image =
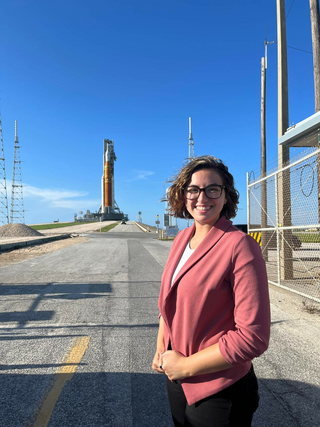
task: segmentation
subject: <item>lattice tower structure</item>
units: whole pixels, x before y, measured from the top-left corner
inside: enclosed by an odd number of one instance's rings
[[[192,134],[191,123],[191,117],[189,117],[189,156],[188,154],[189,161],[193,158],[195,158],[194,147],[194,143]]]
[[[194,157],[195,159],[194,144],[192,133],[191,121],[191,117],[189,117],[189,151],[188,155],[189,163]],[[187,219],[187,226],[188,228],[190,224],[190,220],[188,219]]]
[[[11,208],[10,223],[25,223],[24,211],[23,194],[23,188],[21,172],[20,147],[17,132],[17,121],[15,121],[15,130],[14,153],[13,170],[12,189],[11,204]]]
[[[9,222],[8,202],[7,193],[6,175],[5,168],[5,158],[4,154],[3,135],[2,128],[1,111],[0,113],[0,226],[3,224],[8,224]]]

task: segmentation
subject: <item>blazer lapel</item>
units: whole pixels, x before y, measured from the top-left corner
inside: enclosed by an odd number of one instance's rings
[[[183,237],[179,243],[179,244],[172,255],[170,262],[170,263],[167,267],[166,277],[168,281],[167,285],[168,291],[170,290],[172,277],[175,271],[184,251],[187,244],[190,240],[194,233],[195,227],[194,223],[188,230]]]

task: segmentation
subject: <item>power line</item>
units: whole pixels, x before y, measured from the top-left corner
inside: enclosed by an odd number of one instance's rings
[[[287,20],[290,13],[290,12],[295,0],[293,0],[289,9],[288,13],[286,17],[286,21]]]
[[[287,45],[287,48],[289,48],[300,51],[305,53],[312,54],[310,55],[314,54],[312,52],[297,48],[290,46]],[[277,40],[276,40],[272,42],[267,42],[265,43],[269,44],[277,43]]]
[[[301,51],[307,53],[312,54],[312,52],[307,51],[293,47],[287,45],[287,48],[289,48]],[[289,15],[295,1],[296,0],[293,0],[290,7],[286,17],[286,21],[288,19]],[[277,44],[277,39],[275,41]]]
[[[288,48],[294,49],[302,52],[307,53],[312,55],[312,52],[306,51],[298,48],[292,47],[287,45]]]

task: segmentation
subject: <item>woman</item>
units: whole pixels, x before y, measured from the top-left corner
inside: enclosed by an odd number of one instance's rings
[[[167,376],[167,390],[174,426],[215,427],[230,426],[243,427],[250,426],[253,414],[258,406],[258,386],[251,360],[267,350],[270,333],[270,310],[266,269],[260,248],[255,241],[232,225],[231,218],[235,217],[239,196],[232,176],[222,161],[211,156],[203,156],[191,160],[181,171],[170,188],[167,196],[173,216],[194,219],[194,224],[181,232],[175,239],[163,275],[159,300],[160,320],[156,351],[152,366],[154,370]]]

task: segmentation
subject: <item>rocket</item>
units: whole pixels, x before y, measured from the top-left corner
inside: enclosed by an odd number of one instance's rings
[[[104,175],[104,199],[105,203],[104,206],[107,207],[112,207],[112,185],[111,164],[111,158],[110,154],[109,145],[107,145],[107,150],[105,153]]]
[[[114,209],[114,161],[116,158],[113,147],[113,141],[106,139],[104,141],[103,170],[102,183],[101,187],[102,191],[102,198],[101,209],[102,213],[106,212],[111,213]]]

